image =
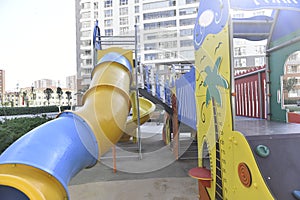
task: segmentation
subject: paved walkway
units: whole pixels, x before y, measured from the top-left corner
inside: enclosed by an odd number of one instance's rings
[[[77,185],[73,185],[69,187],[71,200],[135,200],[197,200],[197,184],[196,180],[188,177],[182,178],[154,178],[138,180],[129,180],[99,182],[89,183]]]
[[[79,174],[74,177],[70,184],[69,188],[71,200],[80,200],[84,199],[89,200],[194,200],[198,199],[197,189],[197,181],[188,176],[188,170],[198,165],[196,160],[175,160],[170,146],[165,146],[161,138],[161,129],[152,124],[148,126],[144,126],[142,130],[143,131],[142,144],[142,159],[139,159],[138,149],[136,144],[126,143],[117,144],[117,172],[114,173],[112,167],[112,158],[111,152],[106,153],[98,164],[91,168],[82,170]]]

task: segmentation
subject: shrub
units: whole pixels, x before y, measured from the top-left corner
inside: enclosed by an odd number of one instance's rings
[[[0,108],[0,116],[8,116],[17,115],[32,114],[49,113],[54,112],[58,112],[58,107],[56,106],[44,106],[40,107],[4,107]],[[67,110],[70,109],[70,106],[61,106],[61,111]]]
[[[51,118],[42,117],[24,118],[26,117],[22,118],[6,119],[4,121],[0,121],[0,153],[1,153],[10,145],[19,138],[31,130],[40,125],[46,122],[51,120]]]

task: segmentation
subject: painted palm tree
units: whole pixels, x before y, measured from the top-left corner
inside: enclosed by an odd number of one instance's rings
[[[207,87],[206,94],[206,106],[208,106],[211,100],[212,103],[214,120],[214,121],[216,144],[216,184],[215,199],[217,200],[221,200],[223,199],[222,178],[220,154],[219,133],[217,114],[217,103],[221,108],[222,104],[222,101],[220,93],[218,87],[222,87],[226,89],[228,88],[228,84],[226,80],[221,76],[219,74],[219,70],[222,59],[221,57],[218,57],[214,65],[214,66],[213,70],[210,66],[205,67],[205,71],[207,75],[203,83],[203,86]]]

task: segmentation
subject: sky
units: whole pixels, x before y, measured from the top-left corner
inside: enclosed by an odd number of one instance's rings
[[[75,19],[75,0],[0,0],[0,69],[4,69],[6,77],[6,90],[15,90],[18,84],[19,88],[26,87],[30,87],[35,80],[44,79],[49,79],[65,81],[65,76],[76,75],[76,42]]]

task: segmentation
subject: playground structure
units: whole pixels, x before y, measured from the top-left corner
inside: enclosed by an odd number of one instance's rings
[[[205,1],[200,1],[198,13],[194,31],[194,42],[196,53],[195,66],[196,87],[195,94],[197,109],[197,122],[199,166],[190,171],[190,175],[199,180],[199,199],[292,199],[300,199],[299,192],[300,187],[298,179],[300,166],[294,153],[299,151],[298,144],[299,125],[282,123],[286,121],[286,111],[281,107],[277,94],[281,92],[280,77],[283,73],[284,62],[290,54],[299,49],[299,24],[292,23],[287,26],[287,21],[298,18],[300,5],[297,1],[218,1]],[[240,84],[237,76],[235,86],[232,70],[232,37],[254,40],[267,39],[267,60],[264,78],[259,71],[252,73],[247,82]],[[246,19],[231,19],[229,9],[274,9],[272,16],[258,16]],[[238,108],[236,114],[243,114],[253,117],[266,118],[271,121],[239,120],[235,118],[235,108]],[[209,166],[205,165],[201,156],[204,150],[209,151]],[[249,92],[250,88],[264,91],[256,92]],[[262,99],[260,103],[256,103],[257,99]],[[235,107],[234,103],[239,104]]]
[[[31,131],[17,141],[12,145],[1,155],[0,162],[0,190],[1,198],[6,199],[18,199],[22,200],[33,199],[69,199],[67,186],[71,178],[81,170],[88,167],[92,167],[109,148],[116,143],[127,129],[131,130],[137,119],[135,114],[134,118],[127,121],[127,117],[131,107],[130,98],[130,84],[132,80],[131,73],[133,67],[132,58],[132,51],[125,50],[118,48],[112,48],[98,52],[98,56],[99,60],[92,73],[92,81],[88,90],[83,97],[83,106],[77,111],[72,112],[68,111],[62,113],[55,119]],[[140,103],[141,111],[140,115],[142,119],[147,119],[149,114],[155,109],[154,105],[147,100],[141,99]],[[134,114],[138,108],[134,108]]]
[[[281,92],[280,79],[283,73],[283,65],[289,55],[300,48],[300,27],[294,19],[299,19],[300,2],[294,1],[257,1],[253,0],[239,1],[233,0],[221,1],[201,0],[194,30],[195,65],[180,66],[184,73],[174,75],[175,65],[170,67],[170,77],[161,81],[158,73],[154,74],[146,65],[140,73],[145,81],[142,88],[135,90],[136,94],[130,94],[133,65],[132,52],[117,48],[95,51],[98,62],[92,73],[92,84],[83,99],[84,105],[80,110],[73,112],[69,111],[61,113],[58,118],[31,131],[7,149],[0,157],[0,197],[15,199],[68,199],[67,184],[83,168],[92,167],[105,152],[118,141],[124,132],[133,135],[134,129],[149,119],[149,115],[154,109],[153,103],[143,98],[137,99],[139,93],[157,104],[161,104],[168,113],[163,136],[166,143],[173,142],[175,157],[180,158],[178,121],[197,133],[198,151],[198,166],[190,170],[190,176],[198,179],[199,199],[203,200],[240,199],[300,199],[300,187],[299,180],[300,164],[297,157],[300,126],[293,124],[286,124],[286,110],[281,107],[277,94]],[[232,70],[232,37],[244,38],[250,40],[268,39],[266,66],[246,74],[239,74],[234,78]],[[245,19],[231,19],[229,10],[232,8],[239,9],[274,9],[272,16],[261,16]],[[265,119],[269,120],[248,120],[235,118],[236,115]],[[133,105],[133,118],[127,121],[128,112]],[[208,153],[209,163],[203,162],[203,156]],[[247,75],[248,80],[243,83],[238,81]]]

